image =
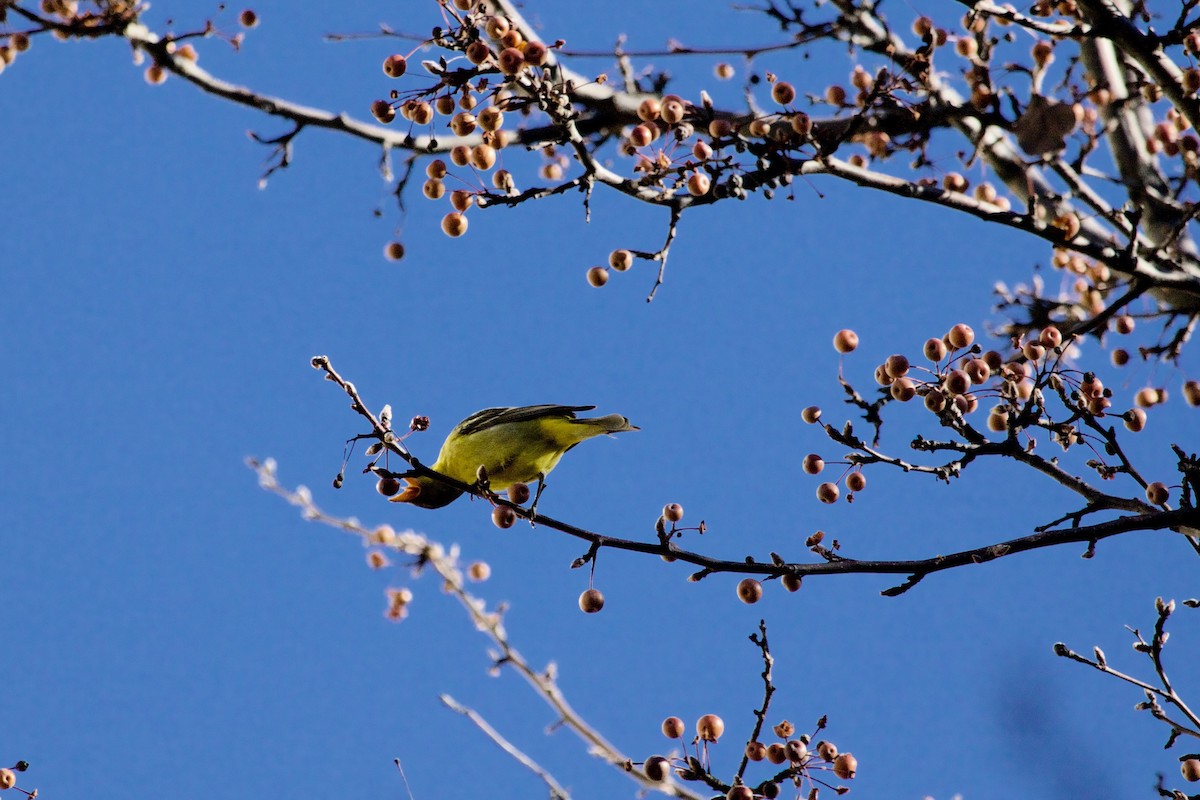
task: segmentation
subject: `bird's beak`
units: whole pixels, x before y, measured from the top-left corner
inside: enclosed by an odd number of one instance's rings
[[[412,502],[421,494],[421,487],[415,482],[408,478],[404,478],[408,485],[401,492],[389,499],[390,502]]]

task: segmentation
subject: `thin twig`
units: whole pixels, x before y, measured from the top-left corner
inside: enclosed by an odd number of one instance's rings
[[[441,580],[444,590],[458,601],[477,631],[483,633],[498,651],[494,659],[497,668],[507,666],[515,670],[552,709],[561,723],[587,745],[589,754],[602,759],[646,788],[686,800],[700,800],[699,796],[682,787],[652,782],[638,771],[626,769],[630,760],[588,723],[569,703],[558,685],[554,670],[535,670],[511,643],[500,610],[489,610],[485,601],[467,590],[456,546],[449,549],[412,530],[399,532],[386,525],[371,529],[352,518],[342,518],[327,514],[316,505],[309,490],[302,486],[291,492],[278,482],[275,463],[269,459],[261,461],[252,460],[247,463],[257,474],[260,487],[299,507],[305,520],[324,524],[356,536],[366,543],[388,548],[415,557],[414,567],[431,567]]]
[[[440,694],[439,699],[448,708],[466,717],[473,723],[489,738],[515,760],[532,772],[546,784],[550,791],[550,796],[556,800],[570,800],[570,795],[552,775],[526,754],[517,748],[484,719],[478,712],[459,703],[448,694]]]

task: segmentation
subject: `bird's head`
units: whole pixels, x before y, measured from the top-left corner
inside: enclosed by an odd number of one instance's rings
[[[401,502],[428,509],[434,509],[444,507],[458,498],[463,492],[447,484],[424,475],[403,477],[408,485],[399,493],[388,499],[392,502]]]

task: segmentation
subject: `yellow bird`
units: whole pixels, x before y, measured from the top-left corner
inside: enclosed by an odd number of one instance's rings
[[[544,479],[558,463],[563,454],[581,442],[598,435],[637,430],[626,417],[616,414],[592,418],[576,418],[576,412],[593,410],[595,406],[535,405],[484,409],[463,420],[448,435],[430,469],[467,484],[476,483],[479,466],[485,467],[491,490],[503,490],[515,483],[537,480],[539,497]],[[460,490],[427,476],[407,476],[408,487],[389,500],[432,509],[448,505],[462,494]]]

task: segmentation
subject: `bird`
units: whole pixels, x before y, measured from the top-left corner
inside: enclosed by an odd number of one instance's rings
[[[638,430],[626,417],[618,414],[579,419],[575,413],[593,410],[596,406],[543,405],[486,408],[471,415],[454,427],[445,440],[431,469],[466,484],[476,484],[481,466],[485,470],[489,489],[504,490],[516,483],[539,482],[532,509],[536,508],[546,478],[566,452],[581,442],[599,435]],[[426,475],[404,475],[407,486],[389,500],[429,509],[441,508],[456,500],[464,491]]]

